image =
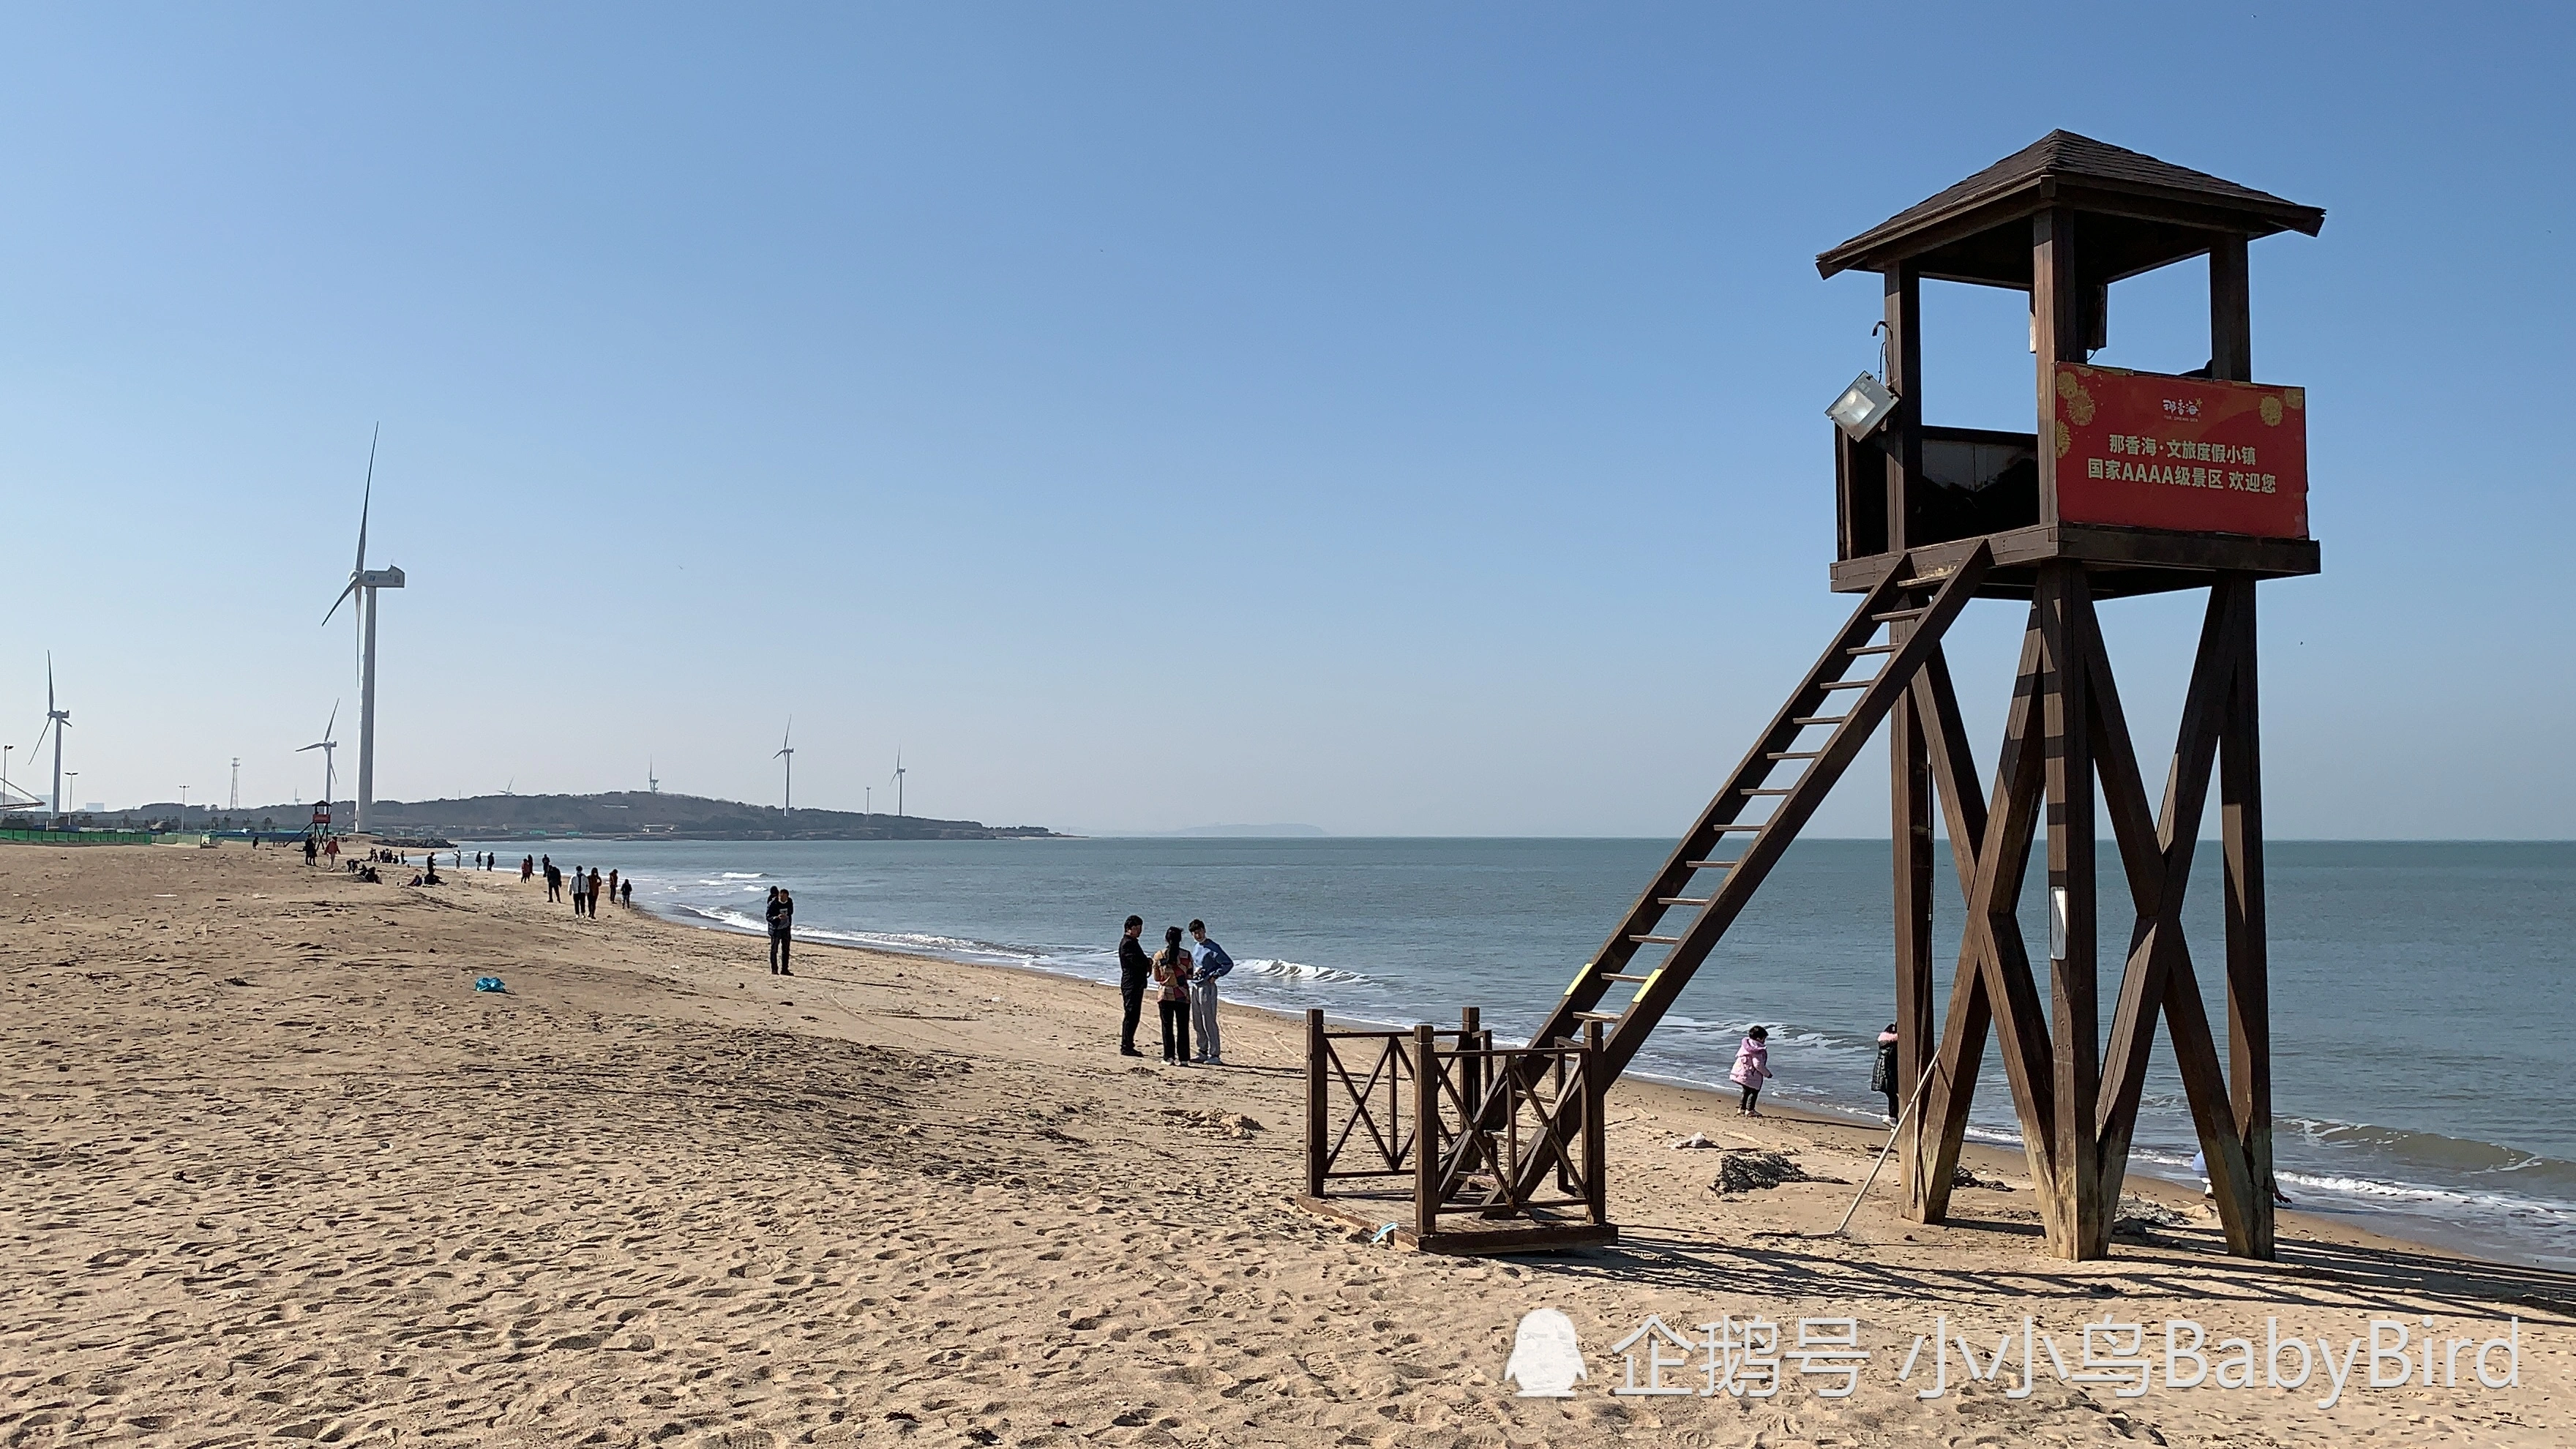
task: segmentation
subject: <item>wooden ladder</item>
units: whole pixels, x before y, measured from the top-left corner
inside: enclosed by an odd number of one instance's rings
[[[1938,573],[1919,573],[1911,555],[1898,561],[1862,602],[1601,948],[1581,967],[1532,1043],[1538,1045],[1577,1038],[1594,1021],[1605,1029],[1601,1067],[1606,1087],[1626,1066],[1918,672],[1992,569],[1991,552],[1982,543],[1967,558]],[[1614,987],[1634,988],[1616,1005],[1606,1001]],[[1771,783],[1784,766],[1792,776],[1784,786]],[[1875,672],[1853,673],[1865,661],[1880,661]],[[1748,813],[1765,802],[1770,810],[1759,819]]]

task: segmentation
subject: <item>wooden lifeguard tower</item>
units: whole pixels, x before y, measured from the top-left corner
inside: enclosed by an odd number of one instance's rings
[[[1628,1063],[1883,720],[1891,739],[1895,997],[1907,1118],[1898,1144],[1909,1217],[1942,1221],[1988,1035],[2000,1047],[2052,1253],[2071,1260],[2105,1257],[2156,1025],[2163,1020],[2190,1103],[2231,1253],[2274,1254],[2270,1033],[2264,915],[2255,584],[2320,569],[2307,526],[2303,391],[2253,382],[2247,243],[2283,231],[2318,232],[2323,211],[2060,130],[1818,257],[1821,275],[1870,270],[1884,278],[1887,375],[1859,379],[1833,409],[1838,525],[1832,588],[1863,596],[1856,610],[1532,1038],[1532,1049],[1582,1052],[1587,1093],[1550,1118],[1558,1149],[1522,1168],[1512,1201],[1526,1199],[1590,1126],[1583,1113]],[[2024,434],[1939,427],[1925,422],[1918,295],[1926,279],[2027,291],[2031,298],[2036,427]],[[2146,791],[2094,612],[2097,599],[2206,589],[2209,601],[2161,802]],[[2113,281],[2208,257],[2211,342],[2206,366],[2177,376],[2096,367]],[[1983,794],[1940,641],[1971,600],[2024,601],[2028,625],[1991,789]],[[2220,1058],[2179,914],[2214,770],[2222,806],[2227,1054]],[[1480,1104],[1465,1104],[1417,1194],[1436,1205],[1493,1180],[1497,1161],[1471,1141],[1514,1114],[1506,1089],[1528,1069],[1497,1062]],[[2133,920],[2106,1041],[2102,1033],[2097,931],[2096,810],[2111,822]],[[1935,797],[1967,914],[1944,1020],[1934,1019]],[[2017,914],[2035,834],[2044,821],[2049,901],[2044,995]]]

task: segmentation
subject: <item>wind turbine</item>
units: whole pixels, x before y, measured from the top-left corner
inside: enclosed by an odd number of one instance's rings
[[[794,751],[789,741],[792,737],[792,715],[782,736],[782,748],[772,756],[785,761],[784,792],[782,814],[792,812],[792,758]]]
[[[298,753],[319,749],[325,752],[326,781],[322,798],[326,819],[331,809],[335,783],[334,764],[336,741],[332,736],[336,721],[337,700],[335,702],[322,740],[297,749]]]
[[[648,793],[658,793],[659,782],[657,777],[654,773],[653,762],[650,756],[648,756]]]
[[[48,705],[45,724],[31,748],[31,755],[42,749],[48,730],[52,733],[54,743],[53,788],[51,799],[51,817],[57,827],[63,815],[63,784],[62,735],[69,725],[69,710],[57,708],[50,651],[48,651]]]
[[[326,626],[340,605],[354,594],[359,596],[358,621],[362,636],[361,735],[354,822],[355,832],[366,834],[372,798],[374,742],[375,736],[377,590],[405,587],[405,575],[398,566],[370,572],[365,565],[367,525],[371,504],[372,470],[376,449],[372,436],[355,564],[346,586],[323,621]]]
[[[890,778],[896,789],[898,798],[898,818],[904,818],[903,798],[903,781],[907,772],[902,763],[901,753],[899,749],[896,768]]]

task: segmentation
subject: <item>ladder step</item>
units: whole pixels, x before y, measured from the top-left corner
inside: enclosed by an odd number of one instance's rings
[[[1793,788],[1748,787],[1741,792],[1749,796],[1785,796],[1793,793]]]
[[[1642,944],[1679,944],[1682,938],[1675,936],[1667,936],[1647,934],[1632,934],[1627,938],[1631,941]]]
[[[1577,1021],[1615,1023],[1621,1020],[1621,1013],[1585,1012],[1577,1012],[1573,1014]]]
[[[1899,646],[1892,644],[1859,646],[1847,649],[1846,653],[1855,656],[1862,656],[1893,653]]]
[[[1949,572],[1945,571],[1939,575],[1921,576],[1899,581],[1897,587],[1901,589],[1919,589],[1935,587],[1946,582],[1949,576]]]
[[[1754,833],[1766,828],[1768,822],[1745,824],[1732,824],[1713,827],[1714,832],[1722,834],[1731,833]]]
[[[1601,973],[1596,979],[1609,982],[1637,984],[1642,984],[1650,979],[1648,976],[1618,973]]]
[[[1806,726],[1824,724],[1838,724],[1844,722],[1849,716],[1835,716],[1831,717],[1809,717],[1793,718],[1792,724],[1798,726]]]
[[[1700,860],[1685,863],[1687,869],[1695,870],[1721,868],[1730,868],[1739,862],[1732,860]]]
[[[1928,607],[1876,613],[1869,616],[1873,621],[1884,622],[1915,618],[1928,612]]]
[[[1803,752],[1776,752],[1766,754],[1765,759],[1780,761],[1821,758],[1822,751],[1805,751]]]
[[[1665,897],[1658,899],[1658,904],[1665,906],[1705,906],[1712,903],[1714,898]]]
[[[1820,687],[1826,691],[1832,691],[1865,688],[1877,682],[1877,675],[1869,678],[1856,680],[1842,680],[1825,683]]]

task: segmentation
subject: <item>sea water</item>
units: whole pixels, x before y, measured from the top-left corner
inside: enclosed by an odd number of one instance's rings
[[[636,903],[666,917],[717,928],[757,930],[768,885],[795,892],[799,936],[1113,981],[1119,924],[1131,911],[1147,918],[1149,950],[1167,927],[1202,916],[1240,965],[1223,988],[1228,1000],[1287,1011],[1321,1006],[1342,1022],[1450,1022],[1469,1004],[1502,1036],[1532,1030],[1661,864],[1671,845],[1656,840],[1326,839],[936,842],[546,842],[557,863],[619,868],[637,879]],[[2271,842],[2267,847],[2277,1172],[2298,1205],[2388,1232],[2542,1266],[2576,1267],[2576,1075],[2567,1068],[2576,1004],[2569,943],[2576,918],[2576,844]],[[1867,1091],[1876,1033],[1892,1020],[1890,849],[1884,841],[1798,842],[1641,1050],[1632,1071],[1721,1089],[1744,1027],[1769,1026],[1775,1099],[1879,1117],[1885,1103]],[[2187,1180],[2196,1141],[2161,1029],[2133,1146],[2132,1169]],[[2196,855],[2184,926],[2210,1021],[2225,1053],[2224,956],[2217,846],[2206,842]],[[2122,873],[2107,852],[2101,864],[2102,1025],[2107,1030],[2129,932]],[[2017,1144],[2016,1120],[1991,1042],[1970,1121],[1973,1138]],[[1936,978],[1945,999],[1962,916],[1944,848],[1938,876]],[[2045,954],[2037,877],[2024,894],[2025,938]],[[1100,1026],[1105,1052],[1115,1025],[1104,1001]],[[506,860],[531,851],[524,842],[498,846]]]

